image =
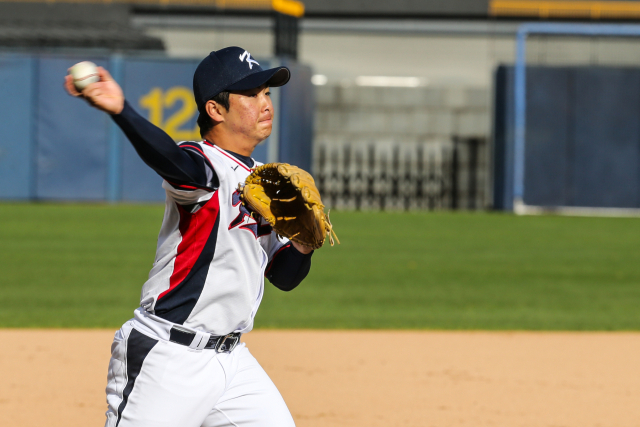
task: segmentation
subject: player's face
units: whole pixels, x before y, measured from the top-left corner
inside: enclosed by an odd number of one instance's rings
[[[235,91],[230,93],[229,100],[229,110],[225,116],[225,123],[233,133],[245,139],[253,140],[256,144],[264,140],[271,134],[273,117],[273,105],[270,96],[269,87],[263,85],[257,88],[245,91]]]

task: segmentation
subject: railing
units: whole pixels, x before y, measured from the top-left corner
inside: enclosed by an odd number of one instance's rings
[[[575,18],[599,20],[604,19],[637,19],[640,15],[640,4],[636,1],[592,1],[560,0],[491,0],[489,8],[489,15],[496,16],[523,17],[527,16],[545,19],[556,18]]]
[[[486,162],[486,140],[477,138],[467,139],[455,138],[451,141],[429,142],[414,144],[386,142],[353,143],[347,144],[318,143],[315,150],[314,171],[318,188],[327,207],[345,210],[407,210],[484,209],[488,204]]]

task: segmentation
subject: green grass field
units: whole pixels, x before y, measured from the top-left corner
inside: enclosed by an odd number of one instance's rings
[[[269,285],[255,323],[258,328],[387,328],[546,330],[640,330],[640,219],[620,218],[519,217],[502,214],[440,213],[355,213],[333,212],[331,217],[343,245],[317,250],[310,275],[298,289],[286,294]],[[155,242],[163,211],[161,206],[127,205],[5,204],[0,204],[0,327],[118,327],[129,318],[139,302],[139,292],[154,259]]]

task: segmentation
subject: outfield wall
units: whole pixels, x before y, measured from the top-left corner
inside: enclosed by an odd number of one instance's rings
[[[631,67],[579,66],[527,66],[524,190],[523,202],[527,205],[554,209],[558,207],[621,208],[640,208],[640,69]],[[514,120],[514,67],[500,67],[496,72],[494,168],[494,208],[508,210],[514,209],[514,147],[515,141]]]
[[[138,112],[163,129],[177,141],[201,139],[196,121],[198,115],[192,93],[192,75],[200,60],[158,58],[148,57],[48,55],[6,55],[0,56],[0,199],[29,200],[141,201],[147,202],[164,200],[161,179],[141,161],[124,135],[108,116],[67,95],[62,86],[63,78],[70,66],[82,60],[89,60],[108,69],[122,86],[127,100]],[[253,156],[260,161],[286,161],[310,170],[314,102],[309,67],[291,62],[285,64],[292,69],[292,81],[285,88],[273,90],[276,119],[273,135],[256,149]],[[262,68],[279,64],[278,60],[260,60]],[[279,116],[287,119],[278,121]]]

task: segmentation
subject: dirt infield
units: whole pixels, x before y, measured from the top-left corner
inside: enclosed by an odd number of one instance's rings
[[[335,331],[260,331],[246,335],[246,343],[282,392],[299,427],[340,426],[358,427],[397,426],[542,426],[611,427],[640,426],[640,333],[419,332]],[[103,426],[104,421],[106,371],[113,331],[96,330],[0,330],[0,413],[3,427]]]

